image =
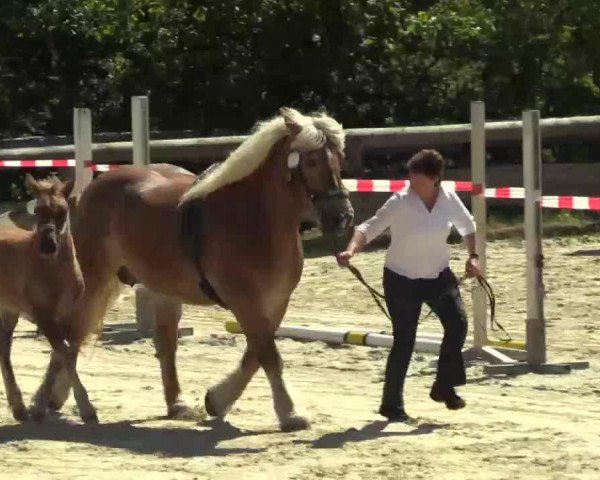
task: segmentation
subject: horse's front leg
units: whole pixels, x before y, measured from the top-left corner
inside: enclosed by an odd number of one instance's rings
[[[15,420],[22,422],[28,418],[27,410],[23,402],[22,394],[16,382],[11,360],[11,350],[14,330],[18,321],[19,315],[20,314],[2,310],[0,313],[0,366],[1,370],[8,402]]]
[[[296,414],[294,404],[283,379],[283,363],[275,343],[274,332],[274,325],[279,325],[280,321],[272,322],[265,316],[247,311],[236,313],[237,321],[244,327],[247,341],[247,349],[238,367],[222,381],[208,390],[205,399],[206,410],[209,415],[220,417],[224,417],[234,403],[241,395],[259,367],[263,367],[271,386],[275,411],[283,431],[299,430],[309,428],[310,424],[308,420]]]
[[[276,345],[274,336],[267,337],[263,336],[256,339],[248,339],[254,344],[254,348],[258,353],[259,361],[267,376],[271,387],[275,411],[282,431],[293,431],[306,429],[310,428],[310,421],[304,417],[297,414],[295,410],[294,404],[283,379],[283,362]]]

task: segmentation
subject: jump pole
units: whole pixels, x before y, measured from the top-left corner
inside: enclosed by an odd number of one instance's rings
[[[543,255],[542,240],[543,233],[542,218],[542,176],[540,114],[538,110],[528,110],[523,112],[523,166],[525,197],[524,207],[527,279],[527,304],[526,337],[527,353],[526,362],[516,362],[499,365],[488,365],[484,367],[484,371],[489,374],[517,374],[531,372],[549,374],[568,373],[573,369],[582,369],[589,368],[589,361],[554,363],[547,363],[546,330],[544,311]]]
[[[393,344],[393,336],[374,332],[368,332],[356,330],[316,328],[301,326],[281,326],[275,333],[276,337],[307,341],[320,341],[331,344],[346,344],[378,347],[391,348]],[[415,351],[422,353],[438,354],[441,343],[441,336],[433,334],[422,334],[417,339],[417,344]],[[239,324],[234,320],[229,320],[225,322],[225,330],[230,333],[235,334],[239,334],[243,333]],[[504,349],[509,352],[512,349]]]

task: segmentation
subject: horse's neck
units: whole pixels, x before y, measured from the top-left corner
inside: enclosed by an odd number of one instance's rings
[[[264,165],[249,180],[254,183],[254,189],[255,201],[260,204],[261,216],[261,222],[267,230],[279,234],[297,235],[303,211],[307,202],[305,186],[296,172],[291,171],[283,161],[275,155],[266,161]]]

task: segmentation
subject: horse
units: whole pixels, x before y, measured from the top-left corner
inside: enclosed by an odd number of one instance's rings
[[[283,363],[275,343],[275,333],[283,319],[291,296],[300,281],[303,267],[303,255],[300,228],[302,218],[317,211],[324,234],[335,238],[348,233],[353,223],[354,212],[341,178],[345,139],[342,125],[326,114],[304,115],[296,110],[284,106],[275,117],[257,124],[248,138],[223,161],[197,177],[187,170],[168,164],[156,164],[146,167],[128,165],[101,175],[84,190],[77,205],[73,233],[86,288],[71,323],[78,326],[79,332],[72,340],[78,344],[90,332],[99,331],[104,314],[124,283],[142,284],[152,292],[156,309],[154,343],[160,366],[168,417],[188,418],[195,415],[184,399],[177,376],[176,359],[178,325],[183,304],[218,305],[232,312],[241,326],[247,341],[246,350],[236,368],[220,382],[207,389],[204,402],[206,411],[211,417],[224,418],[260,367],[264,369],[271,385],[274,407],[281,429],[285,431],[308,428],[311,422],[297,413],[282,376]],[[63,376],[56,383],[51,400],[59,408],[69,395],[69,381]]]
[[[34,224],[32,230],[25,230],[13,225],[0,226],[0,334],[0,364],[8,402],[15,420],[24,422],[30,415],[24,404],[21,391],[16,381],[10,357],[14,330],[21,315],[32,321],[48,340],[52,348],[50,363],[44,380],[34,397],[31,413],[36,421],[41,421],[45,416],[52,388],[59,372],[63,369],[73,386],[81,417],[85,421],[96,420],[96,413],[76,371],[76,348],[68,343],[69,315],[84,292],[83,277],[77,259],[73,240],[70,230],[68,198],[73,188],[73,182],[62,182],[55,177],[37,181],[28,173],[25,180],[27,188],[34,198]]]

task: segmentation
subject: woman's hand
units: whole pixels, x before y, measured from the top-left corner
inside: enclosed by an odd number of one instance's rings
[[[475,257],[471,257],[467,260],[465,270],[466,275],[468,278],[479,277],[482,275],[481,270],[479,264],[479,260]]]
[[[348,267],[350,264],[350,260],[354,255],[355,254],[351,251],[348,250],[341,252],[336,255],[337,262],[340,267]]]
[[[350,259],[357,253],[362,250],[366,244],[366,238],[364,234],[360,231],[356,230],[352,238],[348,244],[345,251],[340,252],[336,254],[336,258],[337,262],[340,267],[350,267]]]

